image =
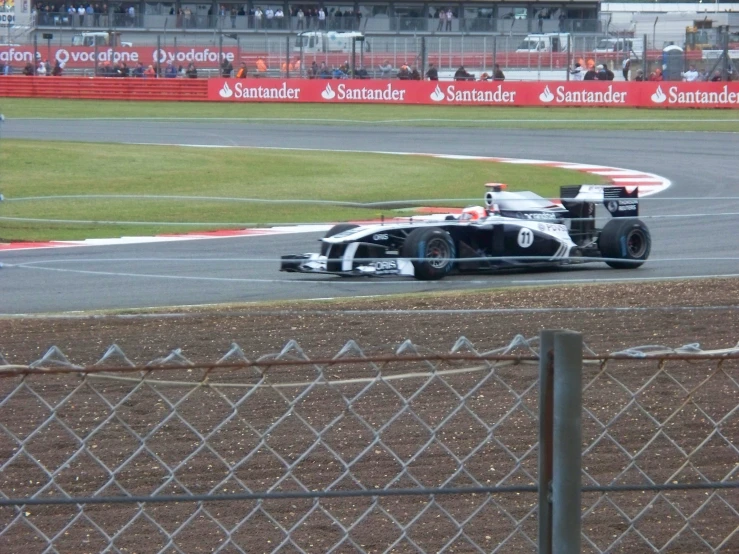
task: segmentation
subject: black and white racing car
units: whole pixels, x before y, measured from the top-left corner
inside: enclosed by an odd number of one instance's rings
[[[343,276],[374,276],[397,275],[426,280],[439,280],[453,271],[486,271],[503,268],[553,266],[599,261],[619,269],[637,268],[647,260],[652,245],[649,229],[638,218],[638,189],[595,185],[562,186],[560,202],[551,201],[531,192],[508,192],[502,184],[488,184],[484,205],[465,208],[460,215],[437,216],[433,218],[406,218],[399,222],[366,225],[340,224],[331,228],[322,240],[320,252],[283,256],[280,271],[335,274]],[[602,228],[596,227],[596,205],[604,205],[611,217]]]

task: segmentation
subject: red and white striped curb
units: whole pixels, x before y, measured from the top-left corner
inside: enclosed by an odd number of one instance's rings
[[[209,239],[319,232],[328,230],[332,224],[317,224],[248,229],[206,231],[178,234],[168,234],[146,237],[129,237],[94,239],[74,241],[24,242],[0,244],[0,251],[52,248],[63,248],[85,246],[100,246]],[[414,154],[382,152],[384,154],[420,155],[438,158],[489,161],[503,163],[533,165],[573,170],[603,177],[613,185],[629,188],[639,187],[639,196],[648,196],[663,191],[671,185],[671,181],[659,175],[628,169],[601,165],[551,161],[544,160],[436,154]],[[449,213],[455,210],[444,210]]]

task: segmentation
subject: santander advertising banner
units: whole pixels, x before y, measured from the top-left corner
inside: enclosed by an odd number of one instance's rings
[[[505,106],[631,107],[730,108],[739,108],[739,83],[625,82],[470,82],[354,80],[256,79],[208,79],[208,99],[212,101],[231,102],[357,103]]]

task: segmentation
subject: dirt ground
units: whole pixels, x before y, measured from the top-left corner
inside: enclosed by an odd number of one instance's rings
[[[492,367],[476,362],[442,363],[434,375],[424,363],[399,361],[382,366],[383,382],[372,381],[379,369],[367,363],[285,367],[212,374],[210,386],[194,386],[200,370],[159,372],[151,378],[164,382],[141,386],[138,374],[126,374],[131,381],[68,375],[0,378],[0,493],[11,498],[60,495],[91,496],[280,491],[535,485],[537,472],[538,372],[535,363]],[[705,350],[734,347],[739,342],[739,279],[521,289],[428,297],[412,296],[326,303],[302,302],[161,313],[0,320],[0,354],[11,364],[29,364],[55,345],[76,365],[94,365],[112,344],[118,345],[131,362],[142,365],[180,348],[182,357],[199,364],[215,363],[237,343],[249,361],[280,352],[291,339],[300,344],[290,354],[314,359],[334,357],[350,339],[367,355],[390,355],[407,339],[423,353],[448,353],[461,336],[482,353],[507,345],[514,336],[536,337],[543,328],[581,331],[588,346],[600,355],[642,345],[680,346],[697,342]],[[58,552],[97,552],[105,549],[108,535],[120,552],[212,552],[310,552],[464,552],[536,552],[536,493],[263,500],[186,503],[0,507],[0,552],[42,552],[51,542]],[[739,461],[739,418],[736,414],[739,363],[638,360],[584,366],[583,485],[682,483],[734,480]],[[739,552],[739,494],[734,490],[711,491],[583,493],[584,552]],[[336,384],[327,388],[318,377]]]

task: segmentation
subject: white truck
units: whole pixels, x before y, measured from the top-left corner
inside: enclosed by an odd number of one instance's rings
[[[115,47],[132,47],[132,43],[121,41],[121,33],[117,32],[85,32],[83,33],[73,35],[72,40],[72,46],[85,46],[92,47],[96,46]]]
[[[567,51],[571,36],[567,33],[545,33],[541,34],[528,34],[517,47],[516,52],[522,53],[555,52],[563,52]]]
[[[608,37],[599,39],[593,52],[597,54],[622,54],[629,57],[639,59],[643,53],[643,40],[627,37]]]
[[[309,31],[300,33],[297,36],[294,48],[294,52],[313,53],[329,53],[333,52],[342,53],[351,53],[353,44],[357,53],[358,51],[370,52],[370,45],[361,32],[337,32]]]

